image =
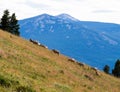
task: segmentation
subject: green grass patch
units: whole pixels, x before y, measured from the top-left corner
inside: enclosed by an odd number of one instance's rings
[[[12,86],[13,85],[19,85],[19,81],[12,80],[4,77],[5,76],[0,75],[0,86],[7,87],[7,88]]]
[[[71,88],[67,85],[55,83],[55,88],[60,92],[72,92]]]
[[[41,58],[43,62],[49,61],[49,59],[44,57]]]
[[[10,87],[11,85],[11,81],[8,79],[0,75],[0,85],[4,87]]]

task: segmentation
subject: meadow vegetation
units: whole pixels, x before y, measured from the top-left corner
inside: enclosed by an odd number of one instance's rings
[[[75,62],[68,61],[69,57],[65,56],[61,54],[57,55],[52,51],[48,49],[44,48],[32,43],[29,41],[11,34],[4,31],[0,30],[0,91],[3,92],[119,92],[120,88],[120,79],[109,75],[103,72],[90,67],[91,66],[85,65],[81,65]]]

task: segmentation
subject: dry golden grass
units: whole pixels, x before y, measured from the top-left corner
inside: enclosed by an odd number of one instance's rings
[[[2,76],[11,83],[10,87],[6,87],[0,83],[0,91],[3,92],[13,92],[13,91],[17,92],[16,90],[19,86],[28,87],[34,90],[29,92],[119,92],[120,88],[120,79],[111,76],[104,73],[100,71],[96,71],[100,74],[98,75],[97,75],[95,70],[88,66],[87,65],[83,66],[78,65],[78,63],[68,61],[68,57],[65,56],[60,54],[59,56],[51,51],[42,47],[36,45],[28,41],[21,38],[0,30],[0,76]]]

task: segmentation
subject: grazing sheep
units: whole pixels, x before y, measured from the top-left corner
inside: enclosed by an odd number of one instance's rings
[[[37,44],[38,46],[38,42],[31,39],[30,38],[30,42],[34,43],[32,44]]]
[[[100,76],[101,75],[99,71],[96,67],[91,67],[95,72],[97,76]]]
[[[96,67],[92,67],[90,68],[96,71],[98,70]]]
[[[44,48],[48,48],[48,47],[42,44],[40,44],[38,45]]]
[[[33,40],[31,39],[28,40],[31,42],[33,42]]]
[[[68,61],[75,62],[76,62],[74,58],[69,58]]]
[[[55,54],[59,55],[60,54],[59,51],[58,51],[54,49],[52,50]]]
[[[96,75],[99,76],[101,75],[99,71],[96,71]]]
[[[48,47],[42,44],[37,41],[35,41],[31,39],[29,41],[33,43],[34,44],[35,44],[44,48],[48,48]]]
[[[80,62],[77,62],[77,64],[81,66],[85,66],[85,64]]]

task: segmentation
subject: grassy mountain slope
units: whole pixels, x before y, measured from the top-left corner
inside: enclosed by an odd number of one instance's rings
[[[0,91],[3,92],[119,92],[120,88],[120,79],[115,78],[104,73],[99,71],[98,70],[96,75],[96,71],[87,65],[81,66],[77,63],[69,61],[68,62],[68,57],[64,56],[60,54],[59,56],[51,51],[42,47],[36,45],[30,42],[19,37],[17,37],[1,30],[0,31]]]

